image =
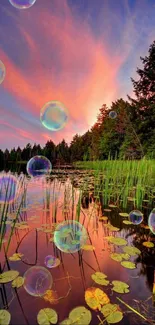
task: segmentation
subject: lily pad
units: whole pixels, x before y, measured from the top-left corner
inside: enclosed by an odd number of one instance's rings
[[[80,248],[84,249],[82,250],[91,251],[95,250],[95,247],[91,245],[84,245]]]
[[[58,317],[57,312],[53,309],[49,308],[45,308],[40,310],[37,316],[37,320],[39,325],[43,325],[47,324],[45,325],[56,324],[58,321]]]
[[[14,253],[10,258],[9,256],[9,260],[12,261],[20,261],[22,256],[24,255],[20,253]]]
[[[154,243],[147,241],[145,242],[143,242],[143,246],[150,248],[153,248],[154,247]]]
[[[121,265],[126,268],[131,269],[135,269],[136,267],[135,263],[128,261],[124,261],[120,263],[122,264]]]
[[[17,278],[13,280],[12,285],[13,288],[17,288],[21,287],[24,283],[24,278],[20,276],[17,277]]]
[[[128,213],[124,213],[122,212],[118,214],[123,217],[128,217],[130,215]]]
[[[11,315],[10,314],[7,310],[1,309],[0,310],[0,325],[9,325],[11,319]]]
[[[19,272],[15,270],[10,270],[5,272],[1,274],[0,275],[0,283],[7,283],[13,281],[19,274]]]
[[[122,261],[122,257],[121,254],[117,253],[114,253],[110,254],[110,257],[114,260],[118,262],[121,262]]]
[[[68,318],[69,319],[65,319],[59,324],[62,325],[72,325],[72,321]]]
[[[111,237],[109,240],[110,242],[118,246],[122,246],[127,245],[127,241],[125,239],[118,237]]]
[[[124,282],[120,281],[112,281],[112,283],[114,287],[113,286],[112,290],[118,293],[128,293],[129,291],[129,285]]]
[[[69,314],[69,319],[72,321],[71,324],[88,325],[90,324],[92,317],[91,312],[89,310],[82,306],[81,306],[74,308]]]
[[[141,252],[138,248],[131,246],[125,246],[127,247],[123,247],[123,251],[131,256],[140,255],[141,253]]]
[[[103,216],[99,218],[99,221],[104,221],[108,220],[108,217],[107,216]]]
[[[92,279],[98,284],[107,286],[109,284],[109,280],[104,279],[108,277],[103,273],[101,272],[96,272],[96,273],[91,275]]]
[[[85,292],[85,300],[87,304],[91,309],[96,310],[101,310],[101,306],[102,306],[109,303],[110,301],[110,300],[106,293],[100,289],[99,288],[91,287],[92,288],[88,288]]]
[[[130,224],[134,225],[133,224],[132,222],[127,220],[123,220],[123,223],[127,225],[132,225]]]
[[[115,304],[108,304],[104,306],[103,306],[101,310],[102,314],[103,312],[104,317],[106,317],[107,322],[111,324],[117,323],[121,321],[123,317],[123,314],[119,308],[119,306]]]
[[[120,231],[120,228],[115,227],[111,225],[110,225],[109,229],[110,231],[114,231],[115,232]]]

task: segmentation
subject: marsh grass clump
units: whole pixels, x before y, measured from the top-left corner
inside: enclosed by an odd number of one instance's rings
[[[153,160],[144,158],[140,160],[112,160],[109,156],[109,159],[105,161],[90,161],[78,162],[75,164],[77,168],[92,169],[94,172],[94,196],[98,197],[101,193],[103,198],[103,203],[106,207],[112,200],[116,204],[126,208],[128,203],[128,196],[134,203],[134,207],[140,209],[142,208],[143,200],[147,200],[148,206],[150,207],[153,205],[155,197],[154,178],[155,180],[155,161]]]

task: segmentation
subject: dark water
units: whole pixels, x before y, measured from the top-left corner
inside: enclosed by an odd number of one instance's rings
[[[1,286],[0,299],[0,308],[4,310],[4,302],[11,315],[11,325],[37,324],[37,315],[41,308],[53,308],[58,314],[58,324],[68,317],[70,311],[77,306],[84,306],[90,310],[92,314],[92,320],[90,324],[95,325],[100,323],[97,314],[103,321],[104,317],[99,311],[92,311],[87,305],[84,298],[86,289],[90,287],[97,287],[106,292],[110,299],[110,303],[118,303],[123,313],[123,319],[118,323],[121,325],[150,324],[138,315],[137,315],[116,299],[118,297],[148,319],[155,320],[155,309],[153,305],[152,297],[155,263],[155,252],[154,248],[143,247],[142,242],[150,240],[155,242],[155,236],[150,236],[150,231],[139,226],[132,226],[123,224],[124,217],[119,216],[120,209],[112,207],[110,212],[104,212],[113,226],[117,227],[121,230],[117,232],[111,231],[103,225],[109,221],[99,221],[99,217],[103,215],[103,207],[99,203],[95,203],[92,197],[90,202],[88,196],[83,202],[82,211],[80,215],[80,223],[84,225],[88,232],[89,236],[87,243],[95,247],[95,251],[89,251],[81,250],[82,253],[67,254],[59,251],[53,242],[48,242],[52,234],[41,231],[37,231],[36,228],[40,228],[43,224],[47,224],[45,228],[51,228],[54,222],[62,222],[65,218],[69,219],[75,219],[76,208],[76,204],[78,200],[78,190],[75,190],[74,201],[74,207],[72,202],[70,181],[69,177],[64,184],[55,179],[52,183],[36,180],[28,180],[25,206],[21,211],[19,222],[24,221],[28,223],[30,229],[16,229],[13,235],[7,256],[10,257],[16,252],[24,254],[19,262],[7,260],[4,254],[5,243],[0,253],[1,268],[6,271],[9,268],[13,270],[18,270],[21,276],[33,265],[38,265],[46,267],[43,261],[47,255],[53,255],[58,257],[61,261],[60,266],[52,269],[48,269],[52,276],[53,280],[52,290],[56,291],[58,298],[58,303],[52,304],[41,298],[30,296],[23,287],[16,290],[11,287],[11,282]],[[141,250],[141,255],[129,258],[136,264],[136,268],[132,270],[124,268],[120,263],[111,259],[110,254],[113,252],[123,252],[122,247],[111,244],[104,238],[108,236],[120,237],[126,239],[129,245],[133,245]],[[106,286],[98,285],[92,280],[91,275],[98,271],[103,272],[107,277],[109,281],[117,280],[125,282],[129,285],[130,292],[126,294],[122,294],[116,293],[111,290],[111,285]],[[67,199],[70,204],[69,212],[63,212],[64,193],[69,192]],[[9,234],[10,226],[8,223],[5,237],[7,240]],[[54,209],[55,203],[58,207],[55,221]],[[145,208],[144,213],[146,222],[149,211]],[[8,219],[9,221],[15,212],[8,212]],[[131,202],[126,212],[133,210]],[[50,204],[46,196],[50,194]]]

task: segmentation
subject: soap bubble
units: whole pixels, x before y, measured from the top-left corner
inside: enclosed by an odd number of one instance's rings
[[[28,293],[32,296],[43,296],[47,290],[51,289],[53,282],[52,276],[50,272],[45,268],[40,266],[33,266],[26,271],[24,275],[24,287],[27,292]]]
[[[63,128],[65,125],[68,119],[68,112],[64,105],[61,103],[57,101],[53,101],[46,103],[43,107],[40,112],[40,119],[43,126],[50,130],[55,131],[57,131]]]
[[[2,61],[0,59],[0,85],[2,83],[4,79],[6,74],[6,70],[4,65]]]
[[[155,207],[150,214],[148,220],[148,224],[151,231],[155,236]]]
[[[83,245],[85,245],[86,242],[88,237],[86,229],[78,222],[73,220],[69,220],[71,221],[65,221],[58,225],[55,230],[54,235],[54,242],[58,249],[59,248],[62,252],[69,253],[73,253],[79,251]]]
[[[15,199],[18,193],[18,181],[16,177],[11,174],[3,173],[1,174],[0,175],[0,203],[5,203],[3,202],[9,203],[13,202]]]
[[[115,119],[117,117],[117,113],[115,111],[111,111],[109,112],[109,116],[111,119]]]
[[[10,4],[14,7],[18,9],[27,9],[31,7],[36,1],[37,0],[9,0]]]
[[[138,225],[143,221],[143,214],[138,210],[134,210],[130,212],[129,215],[129,219],[133,224]]]
[[[45,262],[44,260],[45,265],[49,268],[53,268],[56,267],[60,264],[60,260],[57,258],[51,255],[49,255],[45,257]]]
[[[52,168],[51,162],[45,157],[43,156],[35,156],[28,161],[26,169],[27,169],[27,173],[31,176],[41,176],[50,173]]]

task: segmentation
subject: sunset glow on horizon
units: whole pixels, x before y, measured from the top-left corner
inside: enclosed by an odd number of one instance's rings
[[[4,150],[19,146],[23,148],[28,142],[32,144],[37,143],[44,145],[50,138],[56,145],[64,138],[68,144],[76,133],[82,134],[92,127],[95,122],[101,106],[105,104],[110,108],[111,103],[121,97],[126,100],[128,95],[133,95],[133,89],[130,77],[136,78],[136,68],[141,66],[140,56],[148,55],[148,50],[151,43],[155,38],[155,4],[153,0],[148,1],[142,0],[120,0],[117,6],[113,0],[43,0],[36,0],[35,4],[28,9],[20,10],[13,7],[9,1],[1,0],[0,9],[0,59],[6,67],[6,75],[4,80],[0,85],[0,149]],[[49,101],[57,101],[62,102],[69,112],[69,119],[63,129],[56,132],[47,129],[40,123],[40,110]]]

